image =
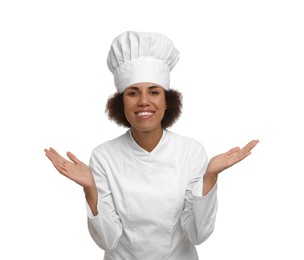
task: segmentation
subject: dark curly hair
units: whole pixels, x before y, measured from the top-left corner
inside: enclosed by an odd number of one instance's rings
[[[165,96],[167,108],[165,112],[164,117],[161,122],[163,129],[170,127],[177,121],[181,114],[182,110],[182,94],[176,90],[171,89],[165,92]],[[108,99],[106,106],[106,112],[108,115],[109,119],[115,122],[119,125],[129,128],[131,127],[131,125],[125,116],[124,111],[123,97],[123,93],[118,93],[118,92]]]

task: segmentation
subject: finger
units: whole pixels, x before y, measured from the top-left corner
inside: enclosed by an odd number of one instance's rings
[[[70,160],[77,164],[81,164],[82,163],[73,153],[69,152],[67,152],[67,155]]]
[[[45,154],[50,160],[49,155],[50,151],[48,149],[44,149]]]
[[[259,143],[259,140],[253,140],[251,141],[245,146],[241,149],[238,155],[238,160],[240,161],[242,160],[251,154],[251,150]]]
[[[48,149],[50,150],[44,149],[48,151],[46,151],[46,156],[51,160],[53,164],[55,163],[59,164],[57,163],[67,163],[68,161],[58,153],[57,152],[55,149],[52,148]]]
[[[235,147],[231,149],[227,152],[225,153],[228,155],[232,154],[240,150],[240,148],[239,147]]]
[[[51,147],[49,150],[55,155],[55,156],[60,157],[64,159],[55,149]]]
[[[258,144],[259,140],[254,140],[250,141],[247,145],[242,148],[242,149],[244,152],[248,152],[250,151]]]
[[[247,157],[251,154],[250,150],[249,152],[243,152],[240,154],[239,155],[237,159],[237,162],[241,161]]]
[[[56,161],[54,162],[53,163],[54,167],[62,174],[66,176],[68,175],[68,170],[67,172],[66,166],[64,162],[60,162]]]
[[[45,153],[45,154],[50,161],[52,161],[56,158],[55,157],[54,153],[47,149],[44,149]]]

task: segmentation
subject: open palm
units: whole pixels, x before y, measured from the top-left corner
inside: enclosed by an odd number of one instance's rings
[[[48,148],[50,149],[45,149],[45,154],[59,172],[68,178],[74,181],[80,185],[85,188],[93,186],[95,182],[91,171],[89,167],[85,164],[76,158],[76,156],[70,152],[66,152],[68,157],[71,161],[68,160],[63,157],[52,148]]]
[[[235,147],[226,152],[213,157],[210,161],[208,165],[208,167],[206,173],[210,174],[217,175],[221,172],[239,162],[251,154],[251,150],[256,146],[259,141],[257,140],[253,140],[250,142],[245,146],[241,149],[239,147]]]

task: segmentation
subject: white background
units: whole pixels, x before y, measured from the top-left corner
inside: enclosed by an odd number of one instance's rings
[[[127,30],[152,31],[163,33],[172,39],[182,55],[171,75],[171,86],[184,94],[184,108],[182,117],[170,130],[194,138],[203,143],[210,157],[236,146],[242,146],[252,139],[260,139],[260,143],[246,160],[222,173],[219,180],[219,209],[215,231],[208,241],[197,247],[201,259],[215,260],[222,259],[304,259],[303,246],[304,220],[303,205],[303,146],[303,118],[304,22],[302,1],[287,0],[223,1],[132,0],[90,1],[63,0],[43,1],[22,1],[6,0],[0,2],[0,111],[1,115],[0,154],[1,166],[0,207],[0,234],[1,242],[0,259],[102,259],[103,252],[94,244],[87,230],[84,196],[81,188],[56,172],[44,154],[43,149],[52,146],[62,154],[69,150],[73,152],[84,162],[88,162],[92,148],[127,131],[108,120],[104,111],[106,99],[115,92],[112,75],[106,67],[107,52],[114,37]]]

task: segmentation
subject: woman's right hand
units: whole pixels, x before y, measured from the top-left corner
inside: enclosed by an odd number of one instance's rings
[[[57,153],[55,149],[51,148],[47,149],[45,149],[45,154],[52,163],[55,168],[62,174],[68,178],[74,181],[80,185],[85,189],[89,189],[93,187],[95,187],[95,182],[91,171],[89,167],[85,164],[76,158],[76,156],[70,152],[67,152],[67,156],[71,161],[67,160],[58,153]]]

